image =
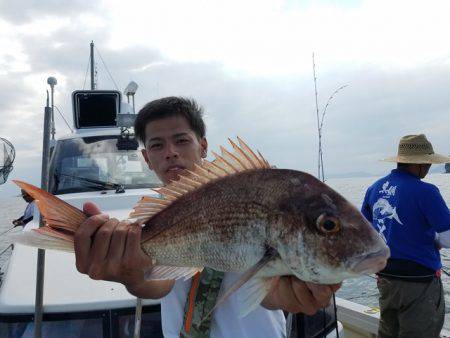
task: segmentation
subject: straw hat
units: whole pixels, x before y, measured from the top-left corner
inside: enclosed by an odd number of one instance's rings
[[[382,160],[388,162],[407,163],[416,164],[437,164],[450,162],[450,157],[434,153],[434,151],[431,143],[429,142],[424,134],[418,135],[409,135],[402,137],[399,143],[397,156],[389,158]]]

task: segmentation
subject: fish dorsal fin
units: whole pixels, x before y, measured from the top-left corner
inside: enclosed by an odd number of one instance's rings
[[[171,204],[171,201],[166,199],[162,199],[154,197],[148,196],[143,196],[138,202],[131,213],[130,212],[129,218],[137,219],[137,222],[143,223],[150,218],[155,214],[161,211],[169,205]],[[155,191],[160,192],[155,189]]]
[[[155,188],[154,191],[161,195],[163,199],[144,196],[138,203],[129,217],[136,219],[141,223],[145,223],[149,219],[182,196],[203,186],[208,183],[224,177],[248,170],[271,168],[270,164],[257,150],[256,154],[241,138],[237,137],[238,144],[228,139],[234,151],[230,151],[221,146],[221,155],[211,152],[216,158],[212,161],[203,160],[201,165],[195,165],[195,169],[181,174],[179,181],[173,181],[167,185],[161,188]]]

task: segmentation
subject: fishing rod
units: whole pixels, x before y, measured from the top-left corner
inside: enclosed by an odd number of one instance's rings
[[[8,249],[13,247],[13,246],[12,242],[11,244],[7,246],[4,250],[0,252],[0,256],[8,250]]]
[[[0,236],[1,236],[16,228],[18,226],[14,226],[5,231],[1,233],[0,232]]]
[[[317,81],[316,72],[315,57],[313,52],[312,54],[313,77],[314,81],[315,105],[315,109],[317,121],[318,139],[318,172],[317,176],[320,181],[325,182],[324,165],[323,160],[322,137],[322,132],[324,121],[325,116],[328,108],[331,102],[336,95],[343,89],[348,85],[339,86],[331,95],[328,99],[320,115],[319,112],[318,98]],[[332,294],[333,301],[334,311],[336,326],[336,337],[339,338],[339,333],[337,317],[337,313],[336,298],[335,293]],[[324,313],[324,329],[323,334],[326,335],[325,332],[326,323],[325,310]]]

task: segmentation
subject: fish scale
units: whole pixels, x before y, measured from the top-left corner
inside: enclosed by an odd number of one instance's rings
[[[249,252],[254,252],[253,245],[257,247],[259,254],[258,259],[264,255],[264,245],[266,241],[265,216],[261,207],[253,202],[243,203],[230,203],[230,199],[221,195],[222,198],[209,198],[208,193],[199,194],[206,201],[197,201],[191,204],[189,198],[182,200],[148,222],[144,228],[144,239],[146,235],[146,229],[152,229],[154,224],[163,224],[168,220],[167,225],[168,229],[142,245],[148,253],[162,264],[172,265],[176,263],[168,258],[167,254],[158,250],[173,252],[170,258],[185,257],[193,257],[194,261],[190,262],[193,266],[204,266],[217,267],[221,264],[227,264],[227,269],[236,270],[241,270],[254,264],[255,255],[249,256],[250,259],[245,259]],[[193,216],[189,218],[185,217],[185,213]],[[254,222],[254,226],[248,226],[249,222]],[[214,212],[210,211],[211,206],[214,206]],[[170,248],[171,245],[175,245],[177,249]],[[215,203],[210,203],[211,199]],[[162,243],[156,247],[157,243]]]

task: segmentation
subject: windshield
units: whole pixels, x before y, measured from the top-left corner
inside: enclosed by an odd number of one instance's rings
[[[70,139],[58,141],[53,154],[50,170],[50,191],[54,194],[59,194],[91,191],[113,189],[119,185],[126,189],[156,187],[162,184],[153,172],[149,170],[139,150],[117,150],[118,135],[108,135]]]

